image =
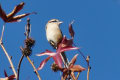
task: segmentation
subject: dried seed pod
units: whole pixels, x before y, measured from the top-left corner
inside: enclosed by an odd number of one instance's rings
[[[33,45],[34,47],[35,42],[36,41],[31,38],[27,38],[25,41],[25,46],[31,48]]]
[[[73,28],[72,29],[73,20],[69,25],[69,32],[72,38],[74,38],[74,33],[75,35]]]
[[[57,64],[53,63],[51,66],[51,69],[55,72],[57,72],[59,69]]]
[[[32,52],[31,48],[25,47],[27,48],[21,48],[22,54],[26,56],[30,56]]]

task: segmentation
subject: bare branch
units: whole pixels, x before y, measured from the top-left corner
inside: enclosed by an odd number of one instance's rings
[[[91,68],[89,64],[90,56],[87,56],[86,60],[88,64],[88,68],[87,75],[87,80],[89,80],[89,73]]]
[[[24,55],[22,55],[19,62],[17,72],[17,79],[15,80],[19,80],[19,73],[21,64],[24,57]]]
[[[1,42],[0,40],[0,42],[2,44],[0,44],[6,56],[7,57],[12,69],[16,78],[17,78],[17,74],[14,67],[12,62],[4,46]]]

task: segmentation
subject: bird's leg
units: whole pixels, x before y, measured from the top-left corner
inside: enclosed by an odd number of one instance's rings
[[[54,41],[50,40],[49,42],[54,49],[57,49],[57,46]]]

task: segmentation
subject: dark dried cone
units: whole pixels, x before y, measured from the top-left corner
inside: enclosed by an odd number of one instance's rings
[[[31,48],[22,48],[22,54],[26,56],[30,56],[32,52]]]
[[[25,45],[26,47],[30,47],[34,46],[35,42],[36,41],[31,38],[27,38],[25,41]]]
[[[51,66],[51,69],[55,72],[57,72],[59,69],[57,64],[53,63]]]
[[[72,27],[72,23],[70,23],[69,26],[69,32],[71,37],[74,38],[74,35],[75,33]]]

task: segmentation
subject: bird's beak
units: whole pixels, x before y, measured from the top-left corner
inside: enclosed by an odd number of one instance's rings
[[[59,24],[64,23],[61,21],[59,21]]]

